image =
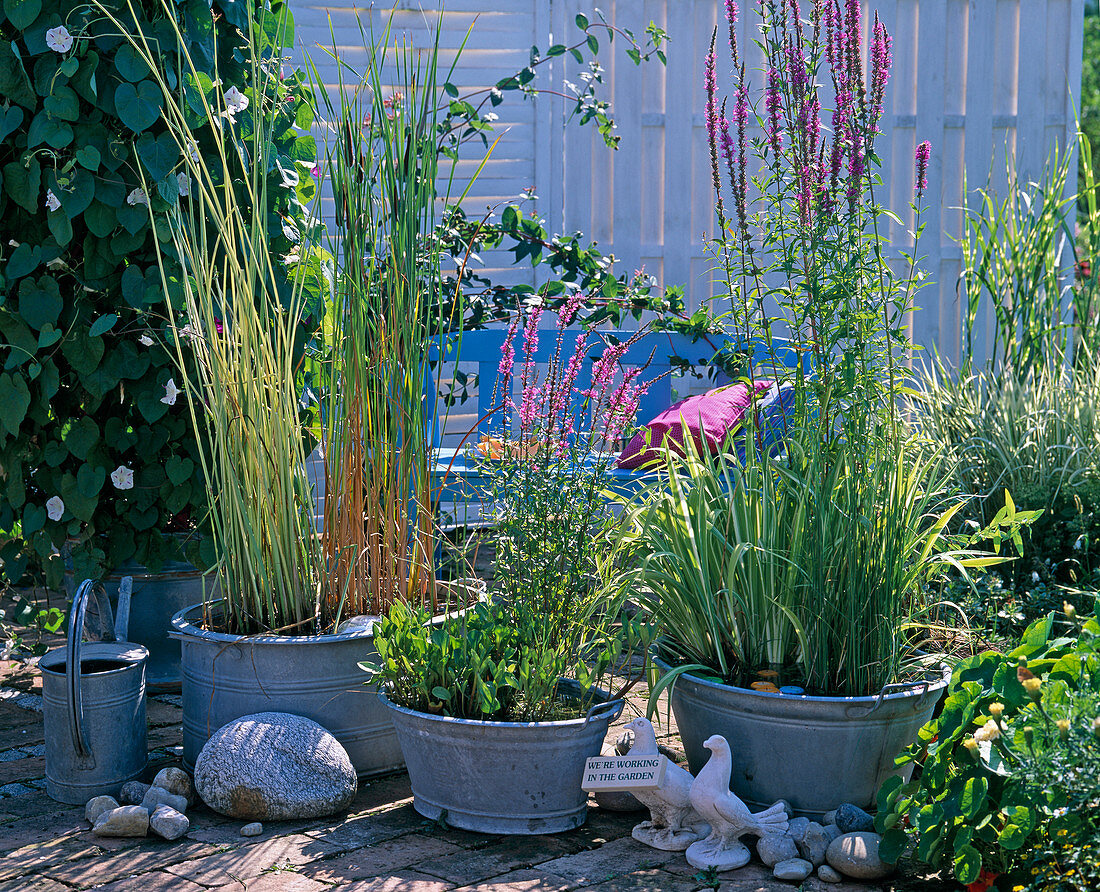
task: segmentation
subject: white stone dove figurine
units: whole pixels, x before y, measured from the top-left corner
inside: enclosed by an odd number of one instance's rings
[[[633,838],[649,846],[666,851],[684,851],[691,845],[705,837],[709,829],[692,807],[689,793],[693,779],[690,772],[670,761],[667,766],[660,787],[656,790],[632,791],[634,796],[650,811],[650,819],[635,826],[632,832]],[[659,755],[653,726],[646,718],[638,717],[624,727],[634,734],[634,742],[629,751],[631,755]]]
[[[723,736],[713,735],[704,742],[704,746],[712,752],[709,760],[691,784],[689,795],[691,805],[701,818],[710,824],[711,829],[708,837],[692,844],[686,851],[686,857],[690,865],[700,869],[730,870],[744,866],[751,858],[749,848],[738,840],[745,835],[763,836],[769,834],[785,832],[788,828],[788,820],[783,803],[779,802],[756,814],[751,813],[745,803],[730,791],[732,760],[729,744]]]

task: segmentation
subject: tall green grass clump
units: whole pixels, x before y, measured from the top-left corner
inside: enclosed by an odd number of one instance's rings
[[[437,231],[437,211],[451,196],[439,193],[436,182],[453,180],[439,162],[444,131],[439,113],[448,107],[439,69],[439,19],[430,45],[421,50],[392,41],[388,25],[382,35],[360,33],[369,54],[364,72],[354,72],[333,48],[339,88],[330,95],[315,65],[309,71],[330,138],[326,147],[326,167],[335,204],[335,228],[329,243],[335,266],[334,291],[316,361],[326,485],[324,548],[335,582],[329,594],[332,609],[345,596],[348,612],[383,615],[396,600],[435,603],[434,557],[437,535],[430,485],[431,429],[436,409],[424,394],[440,389],[429,385],[433,333],[453,328],[451,314],[462,318],[461,292],[450,301],[441,300],[440,243]]]
[[[1000,510],[1006,488],[1021,506],[1045,512],[1029,530],[1029,561],[1020,568],[1030,573],[1041,563],[1061,582],[1079,582],[1100,563],[1100,364],[1081,347],[1075,363],[1052,360],[1021,375],[994,372],[987,368],[957,373],[936,362],[925,369],[912,396],[914,422],[927,438],[941,445],[955,491],[975,495],[977,515],[984,521]]]
[[[271,137],[282,111],[274,99],[281,72],[280,30],[287,20],[272,14],[250,29],[246,62],[251,70],[250,86],[244,93],[232,84],[217,82],[198,70],[178,21],[170,17],[180,50],[177,70],[165,70],[159,63],[157,40],[139,29],[129,44],[150,70],[161,95],[161,112],[169,135],[182,159],[189,192],[157,222],[165,255],[174,255],[184,271],[178,279],[170,279],[166,262],[160,265],[163,289],[173,298],[172,330],[176,355],[181,368],[193,361],[196,373],[183,379],[183,392],[195,428],[202,419],[209,439],[200,464],[211,505],[210,522],[218,563],[223,615],[207,610],[206,623],[236,633],[316,634],[329,626],[335,616],[323,595],[327,569],[315,527],[313,497],[306,469],[308,448],[298,376],[303,330],[310,294],[304,287],[309,273],[310,231],[294,233],[299,248],[289,256],[277,256],[271,246],[270,229],[282,222],[251,210],[268,207],[267,191],[297,177],[276,153]],[[193,120],[216,122],[222,137],[201,154],[191,138]]]
[[[968,499],[945,496],[946,476],[942,461],[908,446],[870,466],[860,464],[864,455],[849,450],[824,463],[819,453],[799,451],[785,462],[742,464],[734,455],[669,457],[669,480],[655,485],[628,514],[634,568],[628,574],[638,602],[650,612],[664,634],[658,642],[661,657],[677,668],[654,689],[659,694],[681,671],[701,671],[730,684],[746,686],[763,671],[776,673],[781,683],[798,685],[815,694],[860,696],[875,692],[924,662],[912,650],[936,600],[935,579],[951,569],[966,573],[1003,560],[973,547],[983,536],[951,534],[949,524]],[[1012,512],[1006,510],[996,521],[999,530]]]

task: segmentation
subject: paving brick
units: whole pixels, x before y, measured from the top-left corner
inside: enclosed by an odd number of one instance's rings
[[[247,845],[166,867],[169,872],[206,886],[224,885],[238,879],[247,879],[258,876],[270,868],[287,864],[298,866],[334,854],[336,850],[322,841],[302,834],[274,838],[255,844]]]
[[[182,721],[182,709],[178,706],[163,702],[157,699],[149,698],[146,703],[147,719],[149,727],[157,727],[175,725],[180,725]]]
[[[409,776],[405,773],[361,781],[355,798],[348,809],[349,816],[356,816],[390,808],[395,805],[411,801],[412,796]]]
[[[586,888],[603,892],[694,892],[700,888],[700,884],[693,879],[674,875],[659,869],[644,869],[631,872],[627,875],[618,877]],[[794,887],[786,883],[784,892],[793,892]]]
[[[439,879],[412,871],[402,871],[389,876],[356,881],[338,887],[339,892],[446,892],[453,889],[453,885]]]
[[[80,834],[61,837],[27,845],[6,853],[0,861],[0,881],[28,875],[48,875],[46,868],[63,862],[101,854],[103,850]]]
[[[10,762],[0,762],[0,786],[17,782],[24,782],[30,779],[44,778],[45,766],[45,760],[43,756],[22,759]]]
[[[806,879],[800,888],[800,892],[882,892],[881,886],[874,886],[853,881],[834,884],[824,882],[815,876]],[[949,885],[944,888],[951,888]]]
[[[249,822],[224,818],[206,809],[196,812],[194,817],[189,813],[192,823],[187,838],[217,845],[229,845],[252,844],[281,836],[287,836],[315,829],[319,824],[317,820],[289,822],[265,822],[263,833],[255,837],[242,837],[239,830]]]
[[[576,888],[576,884],[565,879],[548,873],[540,869],[525,869],[513,871],[490,879],[481,880],[458,888],[454,892],[564,892]]]
[[[540,864],[540,869],[585,886],[595,885],[635,871],[660,867],[676,858],[683,859],[680,853],[665,852],[646,846],[629,837],[614,840],[598,848],[569,855]]]
[[[350,819],[332,827],[309,831],[309,835],[321,840],[341,851],[348,851],[407,834],[422,831],[435,825],[416,813],[410,802],[384,812],[378,812]]]
[[[394,839],[356,849],[336,857],[305,865],[301,869],[302,874],[315,879],[331,883],[341,883],[352,880],[380,876],[414,865],[421,869],[419,862],[439,858],[456,853],[465,853],[464,849],[436,837],[417,834],[407,834]]]
[[[82,808],[69,808],[52,801],[44,793],[36,792],[1,801],[4,812],[16,814],[16,820],[7,823],[0,837],[0,851],[8,851],[36,843],[71,835],[90,828],[84,817]]]
[[[0,892],[71,892],[71,887],[62,884],[52,879],[44,877],[21,877],[15,880],[0,881]]]
[[[469,884],[523,868],[527,868],[575,852],[568,842],[552,836],[529,836],[502,840],[481,848],[465,850],[444,857],[419,862],[416,866],[418,870],[434,875],[458,884]]]
[[[567,834],[570,838],[591,840],[593,844],[600,843],[630,835],[634,826],[648,817],[644,812],[629,813],[617,812],[590,807],[585,825]]]
[[[26,711],[5,703],[0,705],[0,752],[15,747],[31,746],[41,743],[44,739],[44,733],[41,715]]]
[[[259,892],[326,892],[334,887],[322,884],[306,877],[290,871],[275,871],[241,882],[237,881],[213,890],[213,892]]]
[[[103,886],[95,886],[95,892],[206,892],[204,887],[169,873],[158,871],[120,879]]]
[[[217,851],[214,846],[185,839],[171,842],[150,836],[110,855],[82,859],[53,866],[48,871],[50,877],[80,887],[103,883],[164,868],[173,864],[211,854]],[[96,839],[96,844],[105,849],[113,842],[105,839]]]

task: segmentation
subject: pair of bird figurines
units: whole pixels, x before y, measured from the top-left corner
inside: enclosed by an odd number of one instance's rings
[[[699,869],[731,870],[744,866],[751,858],[750,850],[739,839],[746,835],[763,836],[788,830],[788,817],[783,803],[778,802],[761,812],[753,814],[743,802],[730,791],[732,760],[729,744],[724,737],[713,735],[703,743],[712,754],[697,777],[670,761],[658,790],[634,791],[634,795],[650,812],[650,819],[635,826],[631,835],[638,841],[664,851],[684,851],[689,864]],[[659,752],[653,727],[647,719],[638,717],[625,726],[635,736],[630,755],[655,755]]]

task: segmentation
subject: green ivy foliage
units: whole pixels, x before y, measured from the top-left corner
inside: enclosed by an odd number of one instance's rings
[[[4,580],[44,583],[55,590],[63,583],[63,553],[71,553],[75,578],[98,577],[130,560],[156,569],[166,560],[183,556],[203,566],[212,559],[200,546],[207,501],[199,468],[199,444],[182,393],[184,371],[176,367],[170,325],[173,274],[166,293],[157,265],[157,245],[172,258],[167,222],[158,216],[190,196],[181,154],[161,121],[162,95],[139,56],[97,8],[61,0],[3,0],[0,10],[0,558]],[[274,101],[281,105],[266,220],[276,254],[290,258],[303,237],[306,204],[313,199],[316,145],[306,132],[313,122],[311,98],[300,72],[285,74],[273,98],[253,96],[247,50],[250,30],[274,65],[294,33],[288,8],[271,0],[168,0],[199,74],[186,72],[171,19],[162,0],[105,0],[117,19],[155,40],[170,87],[180,84],[194,96],[194,151],[211,154],[225,126],[248,135],[253,121],[246,107],[232,120],[206,121],[196,92],[237,90],[251,102]]]

